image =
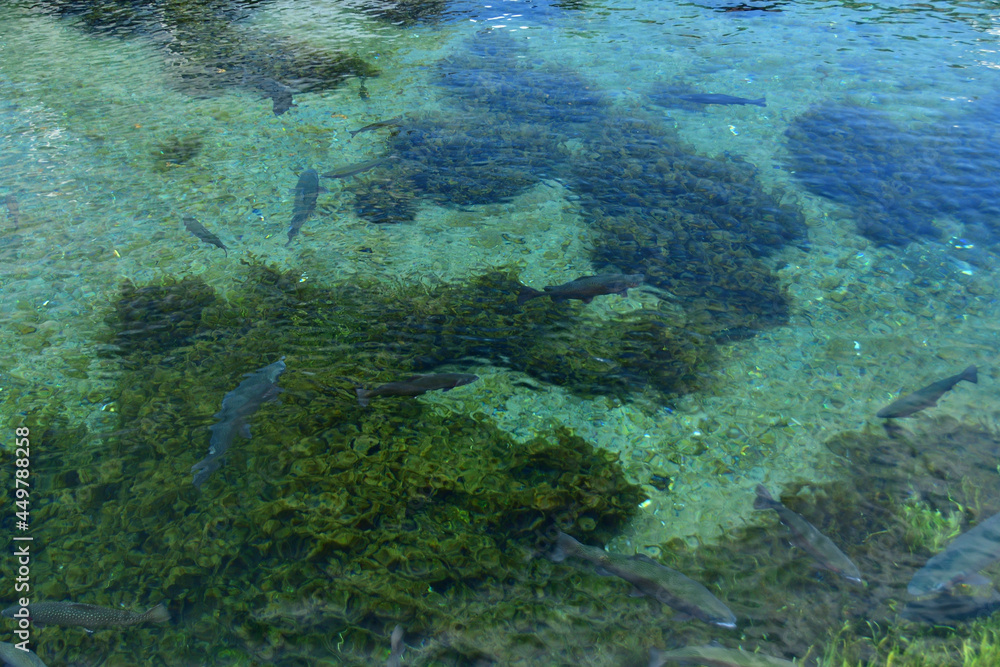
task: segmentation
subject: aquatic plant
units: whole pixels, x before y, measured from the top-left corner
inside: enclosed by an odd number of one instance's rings
[[[879,430],[840,433],[826,442],[844,468],[836,482],[816,483],[805,480],[784,486],[781,502],[810,521],[853,559],[868,584],[862,589],[813,566],[809,558],[788,546],[784,529],[764,512],[756,525],[727,533],[717,544],[704,544],[693,548],[677,540],[660,546],[669,565],[678,569],[698,568],[707,581],[717,580],[731,608],[741,620],[741,647],[787,658],[813,656],[821,666],[900,665],[904,667],[989,664],[980,660],[997,653],[996,619],[962,623],[940,622],[952,629],[912,623],[899,616],[905,603],[912,599],[905,591],[912,574],[933,554],[932,541],[948,539],[929,526],[924,512],[941,512],[940,524],[960,523],[966,529],[970,510],[986,517],[1000,508],[1000,493],[987,481],[996,477],[995,453],[1000,436],[981,428],[939,418],[918,434],[900,433],[890,436]],[[705,643],[711,638],[689,629],[685,643]],[[753,490],[746,488],[745,503],[753,503]],[[915,517],[913,507],[928,508]]]
[[[757,180],[755,168],[734,156],[705,157],[680,141],[677,133],[653,118],[616,118],[605,100],[574,72],[533,62],[522,43],[501,31],[483,30],[468,42],[466,51],[438,62],[438,84],[449,93],[450,110],[438,117],[408,120],[400,132],[388,140],[388,153],[399,158],[386,166],[378,181],[358,179],[353,184],[359,213],[374,221],[407,220],[413,215],[407,191],[442,205],[463,206],[504,201],[549,178],[558,178],[580,198],[579,210],[599,234],[593,250],[596,267],[646,275],[646,282],[674,294],[684,305],[689,344],[699,335],[706,346],[752,335],[755,331],[787,322],[788,306],[784,289],[763,258],[786,244],[804,238],[806,225],[799,209],[782,200],[783,192],[766,192]],[[392,183],[392,195],[378,194],[372,190],[382,183]]]
[[[140,352],[163,354],[176,347],[188,344],[194,336],[208,329],[201,320],[205,310],[216,302],[215,291],[199,278],[188,276],[179,281],[168,276],[160,282],[138,287],[128,279],[121,284],[119,297],[113,311],[104,319],[113,332],[108,342],[117,348],[118,354],[127,356]]]
[[[48,538],[47,559],[74,565],[47,574],[47,593],[99,604],[144,604],[164,598],[184,609],[185,625],[168,629],[141,628],[173,662],[222,658],[238,652],[264,661],[307,662],[356,654],[370,660],[395,622],[404,622],[411,634],[441,637],[458,632],[484,636],[547,611],[552,602],[536,597],[538,584],[561,596],[573,595],[562,581],[580,576],[531,557],[548,543],[538,536],[555,525],[602,543],[616,534],[644,497],[638,487],[627,482],[614,454],[599,451],[564,429],[519,444],[478,416],[441,410],[418,400],[383,400],[364,410],[350,391],[330,391],[340,378],[370,374],[376,360],[391,368],[415,364],[391,319],[358,327],[357,300],[371,301],[370,316],[399,297],[305,284],[254,264],[232,301],[203,308],[199,326],[211,327],[205,334],[122,348],[127,362],[112,398],[119,428],[106,442],[76,454],[100,458],[100,465],[76,465],[76,475],[53,474],[52,502],[37,513]],[[203,456],[213,412],[245,372],[287,354],[288,371],[280,378],[283,402],[266,404],[252,419],[253,439],[234,442],[226,464],[198,492],[191,483],[190,465]],[[170,294],[203,293],[195,281],[124,288],[124,301],[107,320],[131,327],[117,312],[166,312]],[[453,664],[477,654],[523,651],[516,636],[494,636],[474,649],[457,640],[434,649],[442,662]],[[82,648],[83,636],[62,635],[40,646],[42,658],[64,661]],[[117,645],[116,655],[148,661],[149,642]],[[68,550],[89,553],[86,567],[75,564]],[[52,443],[51,467],[70,445]],[[454,610],[463,609],[460,628]]]
[[[171,167],[184,165],[198,155],[202,148],[203,143],[200,137],[196,135],[191,135],[186,137],[172,136],[157,145],[152,153],[154,164],[154,169],[158,171],[165,171]]]
[[[997,131],[987,119],[995,115],[998,99],[982,100],[971,112],[940,118],[921,127],[905,128],[895,123],[882,110],[841,103],[826,103],[815,106],[797,118],[785,133],[791,158],[788,165],[798,179],[813,192],[848,207],[861,235],[881,244],[900,245],[924,238],[938,239],[942,232],[933,219],[952,215],[978,243],[996,244],[999,185],[988,175],[995,170]]]
[[[674,131],[651,120],[633,117],[606,122],[598,134],[586,136],[586,147],[572,163],[571,188],[581,196],[581,212],[600,235],[594,247],[594,261],[600,266],[612,266],[624,273],[643,273],[648,283],[666,290],[683,301],[690,325],[703,333],[739,330],[750,331],[786,323],[789,308],[784,288],[761,258],[806,235],[802,211],[781,201],[782,193],[766,193],[756,179],[754,167],[738,158],[725,156],[714,158],[699,155],[679,140]]]
[[[241,28],[240,20],[248,17],[264,0],[185,1],[139,5],[122,0],[102,0],[98,2],[80,2],[76,0],[53,0],[40,4],[39,9],[58,15],[72,17],[85,29],[118,37],[155,35],[155,43],[163,44],[164,56],[173,65],[169,69],[179,90],[196,95],[216,95],[228,88],[241,87],[255,90],[269,97],[274,87],[287,87],[296,92],[313,92],[331,89],[356,76],[373,77],[379,74],[378,68],[356,54],[327,50],[286,38],[275,38]]]

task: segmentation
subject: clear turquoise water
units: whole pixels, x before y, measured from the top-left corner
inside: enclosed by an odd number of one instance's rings
[[[897,616],[911,572],[945,543],[916,538],[904,527],[922,510],[964,528],[1000,509],[1000,497],[969,470],[989,469],[998,409],[991,395],[996,337],[996,19],[989,3],[774,3],[765,11],[729,11],[718,3],[184,3],[146,5],[0,3],[0,198],[12,195],[9,212],[0,207],[0,399],[11,453],[15,426],[29,427],[35,439],[33,505],[38,597],[142,609],[167,599],[173,623],[85,635],[73,627],[36,631],[32,643],[48,664],[366,664],[386,661],[393,625],[407,627],[406,664],[645,664],[648,649],[719,641],[789,658],[820,655],[845,637],[865,645],[851,659],[884,661],[873,625],[920,637],[920,651],[953,650],[968,631],[926,633]],[[569,531],[587,543],[654,557],[707,584],[741,619],[736,632],[681,620],[657,603],[629,598],[625,583],[547,560],[535,532],[478,521],[474,510],[404,483],[423,457],[444,469],[492,445],[512,451],[561,427],[619,457],[622,474],[646,496],[628,519]],[[203,458],[223,395],[279,356],[287,357],[282,402],[263,404],[223,467],[199,492],[191,488],[190,467]],[[870,587],[855,591],[786,548],[780,525],[751,508],[758,483],[782,491],[857,561]],[[348,512],[325,481],[372,464],[346,495],[416,493],[404,501],[423,550],[476,536],[489,544],[432,577],[413,565],[387,503]],[[961,385],[890,440],[873,414],[898,392],[913,390],[978,363],[980,383]],[[645,288],[561,305],[540,298],[518,308],[515,279],[536,289],[608,271],[644,274]],[[353,392],[417,372],[471,372],[481,379],[472,385],[358,409]],[[316,211],[286,246],[298,176],[387,156],[387,163],[347,179],[323,178]],[[899,437],[930,458],[961,444],[969,456],[940,474],[899,463]],[[350,543],[324,521],[338,512],[364,514]],[[183,217],[194,216],[228,247],[226,253],[184,230]],[[721,93],[767,104],[701,105],[680,95]],[[887,450],[897,472],[866,469],[857,451]],[[297,105],[277,116],[265,94],[288,87]],[[892,519],[868,520],[863,500],[884,500]],[[381,460],[385,452],[423,451],[424,442],[443,455]],[[402,114],[400,125],[352,135],[352,130]],[[535,499],[544,526],[571,504],[546,509]],[[296,527],[284,547],[273,522]],[[420,602],[402,580],[428,587]],[[381,443],[364,451],[358,433]]]

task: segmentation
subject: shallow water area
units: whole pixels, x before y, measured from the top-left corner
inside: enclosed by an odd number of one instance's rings
[[[292,665],[647,664],[650,649],[720,643],[808,664],[973,665],[996,656],[996,621],[984,605],[963,616],[931,607],[921,624],[903,617],[909,578],[956,536],[1000,511],[995,483],[1000,405],[994,400],[997,298],[996,22],[987,3],[964,2],[887,6],[801,2],[314,2],[0,3],[0,340],[9,354],[0,374],[0,410],[8,427],[0,476],[15,490],[19,469],[30,469],[30,487],[4,520],[7,553],[32,536],[31,597],[145,611],[165,601],[172,621],[84,633],[56,625],[32,630],[31,646],[46,664]],[[697,581],[734,611],[736,629],[676,616],[665,596],[629,597],[629,577],[596,574],[642,561],[551,558],[558,530],[615,555],[648,557]],[[773,512],[753,509],[760,484],[856,562],[867,586],[854,586],[800,546]],[[960,381],[909,419],[877,420],[879,408],[974,364],[978,382]],[[639,274],[627,289],[607,277],[591,292],[572,291],[578,277]],[[444,372],[450,375],[417,391],[397,383]],[[196,488],[191,466],[219,459]],[[14,445],[16,428],[30,432],[30,456]],[[400,625],[405,643],[393,649],[390,634]]]

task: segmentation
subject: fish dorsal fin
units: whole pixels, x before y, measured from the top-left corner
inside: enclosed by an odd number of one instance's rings
[[[644,554],[636,554],[629,557],[630,560],[634,560],[639,561],[651,563],[655,565],[659,565],[661,564],[650,557]]]

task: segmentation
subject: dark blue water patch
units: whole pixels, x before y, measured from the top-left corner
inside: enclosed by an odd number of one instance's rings
[[[999,133],[993,120],[1000,111],[1000,99],[980,102],[972,113],[940,118],[936,121],[901,127],[880,110],[840,103],[819,104],[797,118],[785,134],[791,158],[788,166],[808,190],[850,208],[860,234],[880,244],[901,245],[920,239],[938,239],[943,233],[932,219],[950,216],[966,227],[966,234],[982,242],[997,243],[1000,221],[1000,182],[991,177],[1000,165],[995,148]]]

